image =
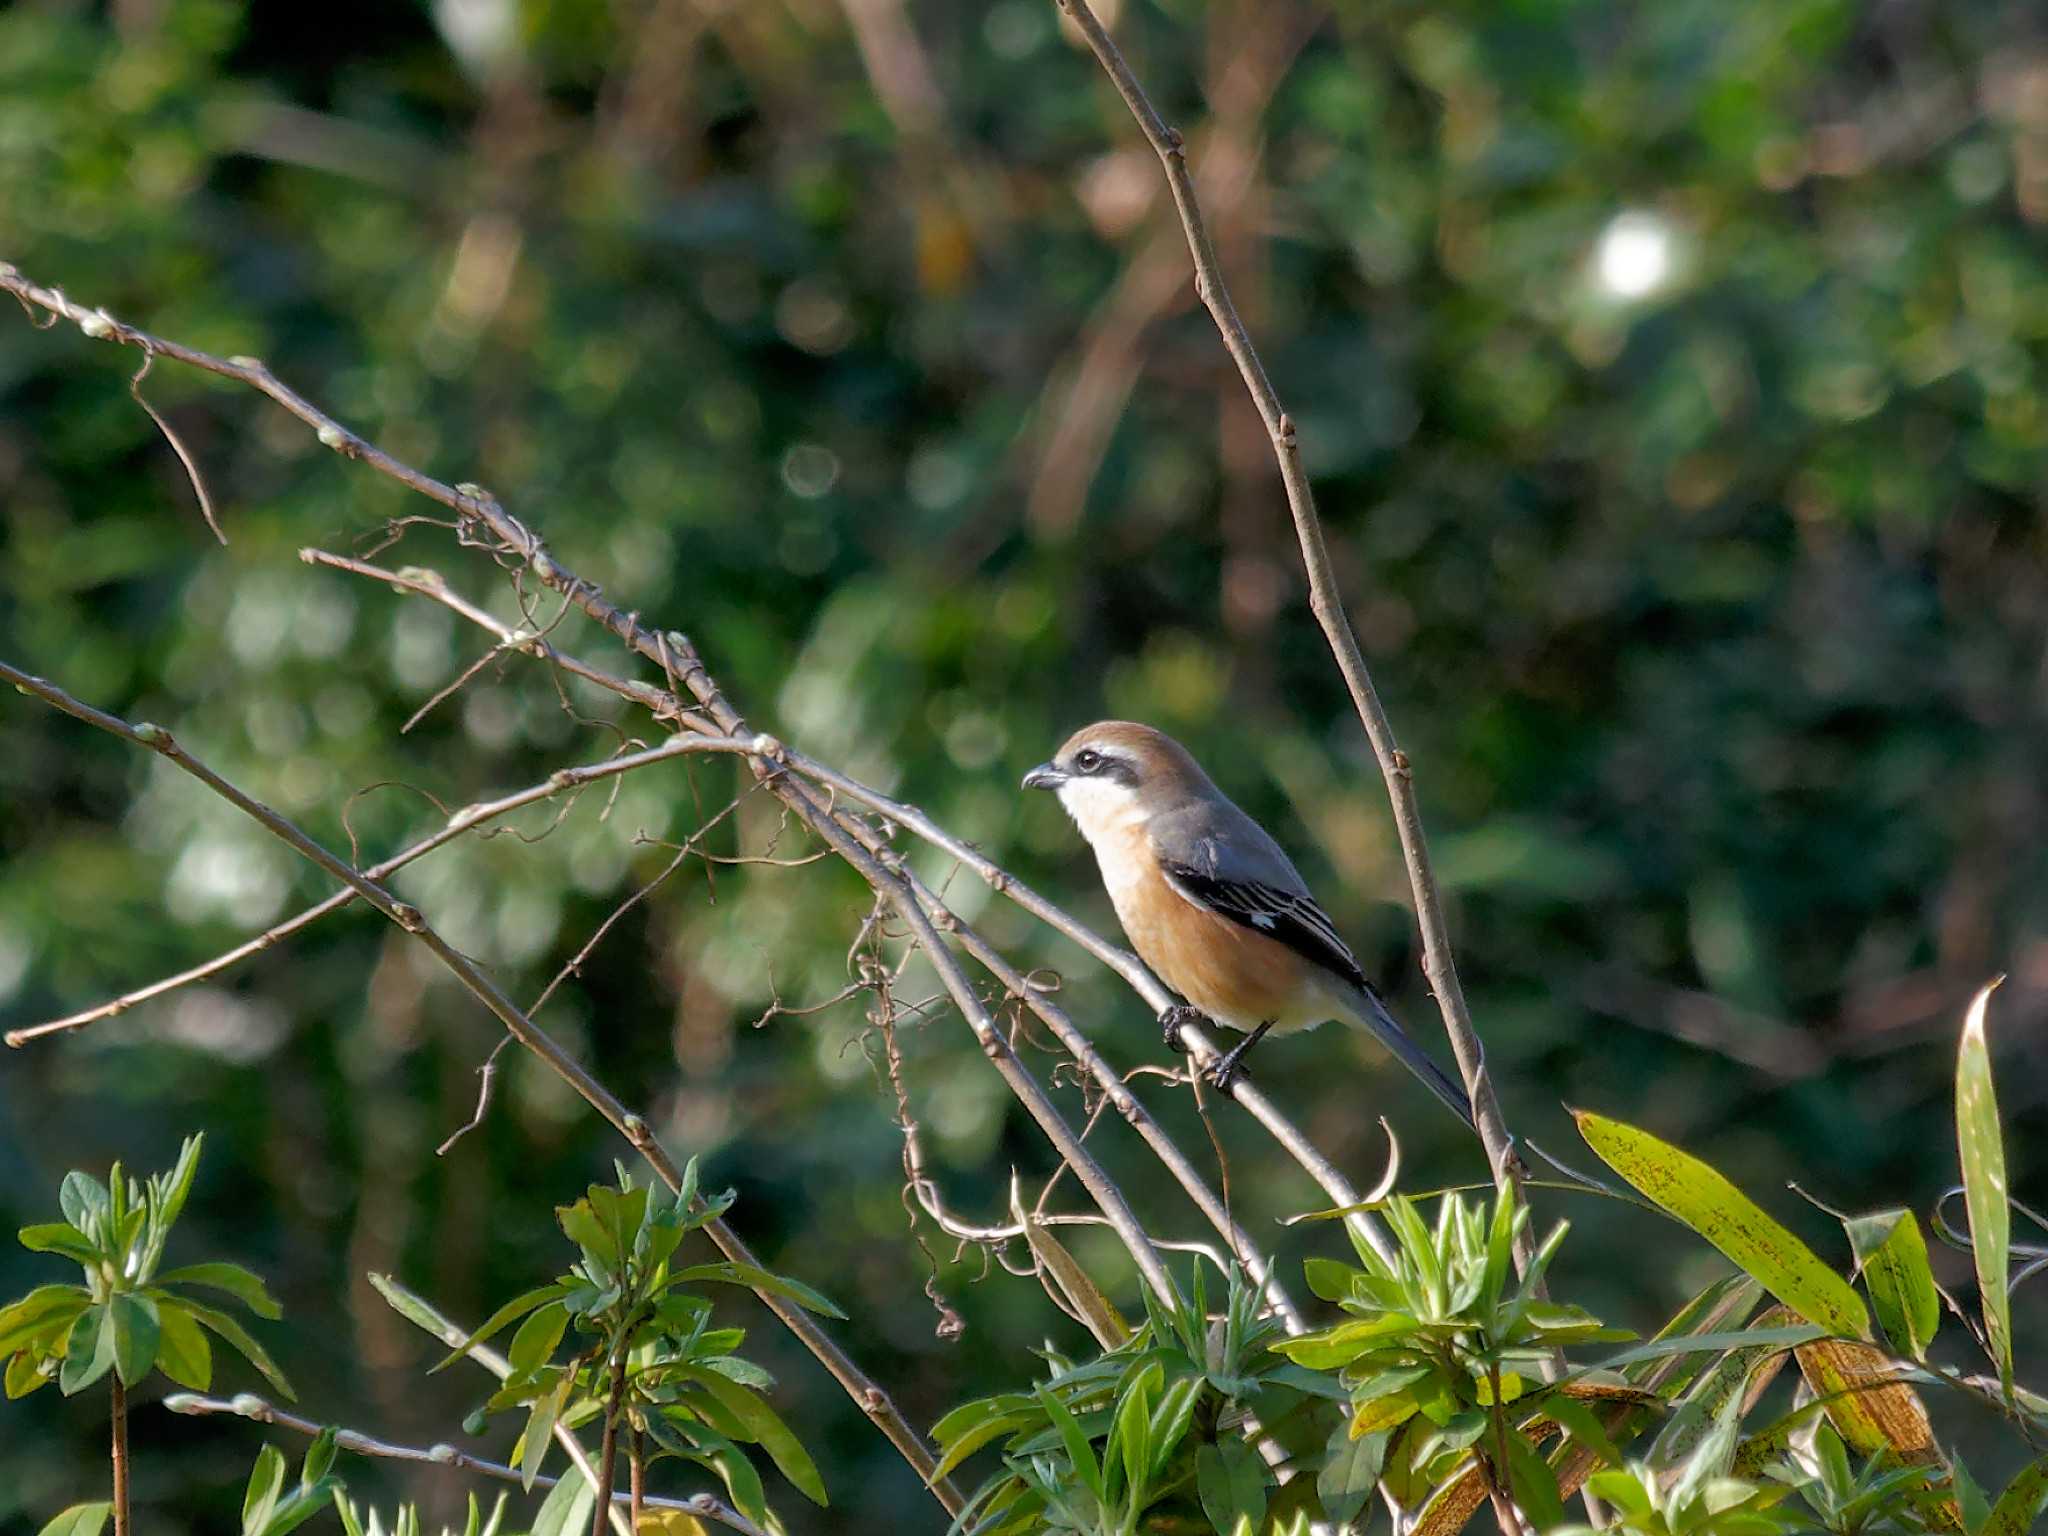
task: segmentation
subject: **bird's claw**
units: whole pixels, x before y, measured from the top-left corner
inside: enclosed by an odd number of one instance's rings
[[[1203,1069],[1203,1076],[1218,1092],[1227,1096],[1240,1080],[1249,1080],[1252,1075],[1248,1066],[1243,1062],[1241,1050],[1234,1048],[1213,1061]]]
[[[1199,1011],[1185,1004],[1176,1003],[1163,1010],[1159,1016],[1163,1042],[1167,1049],[1174,1054],[1184,1054],[1186,1049],[1182,1033],[1184,1025],[1205,1023],[1207,1018]]]

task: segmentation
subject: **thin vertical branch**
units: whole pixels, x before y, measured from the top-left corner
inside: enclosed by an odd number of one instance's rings
[[[593,1515],[592,1536],[603,1536],[612,1501],[619,1425],[625,1395],[630,1336],[623,1333],[615,1345],[611,1387],[606,1406],[597,1466],[596,1494]],[[637,1508],[634,1522],[637,1530]],[[636,1461],[635,1482],[638,1470]]]
[[[114,1536],[130,1536],[131,1522],[126,1390],[117,1370],[110,1373],[111,1391],[111,1451]]]
[[[1284,410],[1232,301],[1204,221],[1179,132],[1165,123],[1115,44],[1085,0],[1057,0],[1076,23],[1162,163],[1193,261],[1198,296],[1210,313],[1271,438],[1304,563],[1312,609],[1326,637],[1379,764],[1392,807],[1421,932],[1424,966],[1473,1105],[1476,1125],[1497,1179],[1521,1193],[1521,1166],[1503,1118],[1455,968],[1439,890],[1432,869],[1408,758],[1399,748],[1337,591],[1323,532],[1290,417]],[[1531,1249],[1526,1235],[1516,1254],[1524,1268]]]
[[[630,1464],[630,1519],[634,1530],[638,1532],[642,1520],[646,1495],[645,1486],[645,1437],[643,1428],[636,1424],[632,1428],[629,1450]]]

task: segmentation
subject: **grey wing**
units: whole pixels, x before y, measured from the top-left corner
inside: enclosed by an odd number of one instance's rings
[[[1228,804],[1164,818],[1152,830],[1153,848],[1168,883],[1186,900],[1268,936],[1362,989],[1368,986],[1356,959],[1283,851],[1254,821]]]

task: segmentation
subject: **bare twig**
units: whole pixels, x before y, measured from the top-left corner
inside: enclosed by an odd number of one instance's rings
[[[491,801],[475,803],[455,811],[442,829],[362,872],[370,880],[381,881],[413,862],[482,825],[511,812],[604,779],[669,759],[699,752],[741,753],[749,749],[748,742],[716,736],[675,737],[657,747],[586,765],[557,770],[545,781]],[[354,888],[345,889],[204,963],[121,995],[106,1003],[61,1018],[8,1031],[3,1037],[8,1047],[19,1047],[44,1036],[75,1030],[122,1013],[147,1000],[218,973],[266,949],[359,899]]]
[[[454,1468],[499,1481],[521,1484],[524,1476],[518,1469],[477,1456],[445,1443],[422,1448],[392,1443],[348,1428],[336,1428],[335,1443],[340,1450],[371,1458]],[[189,1416],[236,1416],[314,1437],[329,1427],[280,1408],[251,1393],[224,1400],[193,1393],[172,1393],[162,1401],[167,1410]],[[649,1508],[676,1510],[716,1522],[748,1536],[767,1536],[760,1527],[707,1492],[682,1499],[647,1495],[641,1501]],[[535,1476],[535,1487],[552,1488],[559,1479],[544,1474]]]

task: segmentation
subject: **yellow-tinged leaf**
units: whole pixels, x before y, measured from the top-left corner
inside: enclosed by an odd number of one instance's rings
[[[1404,1422],[1419,1411],[1417,1402],[1409,1392],[1400,1391],[1369,1400],[1358,1407],[1353,1416],[1350,1427],[1350,1437],[1355,1440],[1372,1433],[1391,1428]]]
[[[1962,1033],[1957,1066],[1955,1120],[1970,1232],[1988,1347],[1998,1367],[2001,1384],[2009,1393],[2014,1379],[2008,1276],[2011,1218],[2000,1120],[1993,1087],[1984,1025],[1990,994],[2003,978],[1997,978],[1978,991],[1969,1008]]]
[[[1636,1189],[1704,1238],[1801,1317],[1838,1335],[1869,1338],[1869,1311],[1853,1287],[1800,1240],[1709,1165],[1637,1127],[1586,1111],[1573,1111],[1582,1135],[1592,1149]]]
[[[1050,1229],[1019,1207],[1015,1208],[1029,1246],[1043,1269],[1057,1286],[1058,1291],[1106,1351],[1118,1348],[1129,1341],[1133,1332],[1115,1307],[1064,1245],[1053,1236]]]
[[[1889,1453],[1910,1465],[1933,1465],[1940,1461],[1928,1415],[1917,1391],[1898,1381],[1886,1355],[1870,1346],[1843,1341],[1825,1340],[1799,1347],[1795,1352],[1801,1373],[1815,1396],[1826,1400],[1826,1412],[1845,1442],[1861,1456]]]
[[[711,1536],[710,1531],[699,1517],[686,1511],[671,1509],[644,1510],[636,1527],[636,1536]]]

